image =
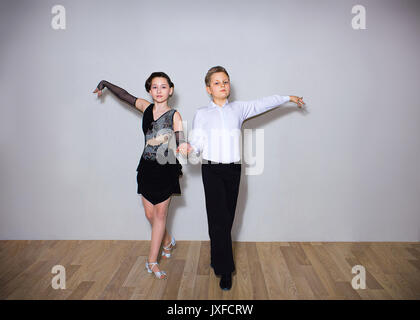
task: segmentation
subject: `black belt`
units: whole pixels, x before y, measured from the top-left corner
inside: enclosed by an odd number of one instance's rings
[[[203,164],[215,164],[226,165],[241,164],[241,162],[240,161],[236,162],[225,163],[221,163],[209,160],[203,159],[202,165]]]

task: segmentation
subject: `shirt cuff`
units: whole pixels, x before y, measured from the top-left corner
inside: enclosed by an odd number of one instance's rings
[[[199,146],[197,146],[199,145],[195,143],[190,141],[187,141],[193,149],[193,153],[197,155],[198,156],[201,152],[201,150]]]

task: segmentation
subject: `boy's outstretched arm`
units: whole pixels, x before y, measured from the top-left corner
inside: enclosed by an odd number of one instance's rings
[[[260,99],[249,101],[239,101],[235,102],[241,106],[242,112],[242,121],[254,116],[258,115],[264,112],[274,108],[284,103],[289,102],[294,102],[298,104],[298,108],[305,104],[301,98],[295,96],[291,96],[271,95],[273,96],[264,97]]]

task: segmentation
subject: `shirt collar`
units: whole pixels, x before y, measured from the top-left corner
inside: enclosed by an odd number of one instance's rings
[[[221,108],[220,107],[220,106],[216,104],[215,104],[213,100],[210,101],[210,106],[213,107]],[[228,99],[226,99],[225,104],[221,107],[223,107],[229,103]]]

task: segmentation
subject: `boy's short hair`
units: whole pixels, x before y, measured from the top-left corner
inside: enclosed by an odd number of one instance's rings
[[[225,68],[221,66],[213,66],[215,67],[210,68],[207,73],[205,77],[205,82],[206,86],[210,87],[210,82],[211,76],[215,73],[220,72],[224,72],[228,77],[230,79],[229,75]]]

